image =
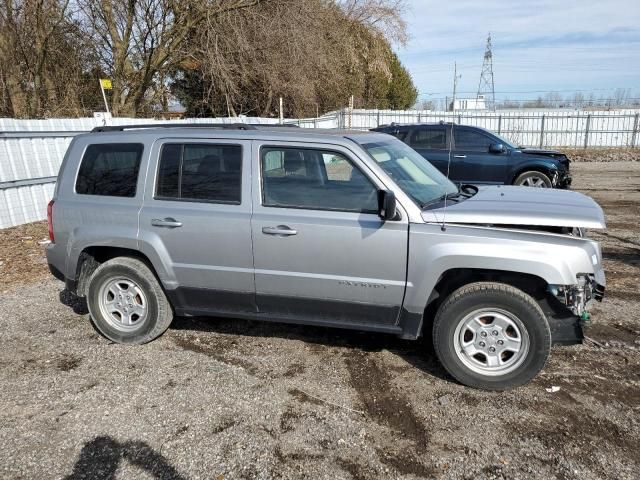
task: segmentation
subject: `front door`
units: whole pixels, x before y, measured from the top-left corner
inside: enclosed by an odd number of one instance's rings
[[[377,215],[377,187],[371,176],[364,174],[360,161],[347,150],[339,146],[306,144],[295,145],[255,141],[254,152],[259,155],[259,162],[254,162],[253,189],[254,212],[252,219],[256,292],[256,298],[259,312],[266,315],[303,321],[349,325],[395,326],[404,295],[407,255],[408,223],[405,213],[400,220],[383,222]]]
[[[141,250],[150,257],[155,255],[165,267],[166,277],[162,279],[174,305],[179,311],[230,314],[256,314],[250,218],[251,214],[251,142],[239,140],[199,140],[167,139],[156,143],[152,149],[148,177],[156,180],[148,183],[140,216]]]
[[[452,176],[457,182],[475,184],[503,184],[505,179],[508,159],[508,153],[490,153],[489,146],[496,141],[489,135],[479,131],[459,126],[455,126],[454,131],[454,149],[452,157]]]

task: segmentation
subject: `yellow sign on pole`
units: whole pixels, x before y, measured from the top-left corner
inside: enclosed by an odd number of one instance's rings
[[[105,92],[105,89],[112,89],[112,84],[110,79],[99,79],[100,89],[100,90],[102,94],[105,106],[107,113],[111,113],[110,112]]]

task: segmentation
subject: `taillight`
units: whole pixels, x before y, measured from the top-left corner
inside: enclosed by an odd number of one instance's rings
[[[47,214],[48,230],[49,238],[52,243],[54,243],[53,221],[53,209],[54,201],[53,199],[48,203],[47,210]]]

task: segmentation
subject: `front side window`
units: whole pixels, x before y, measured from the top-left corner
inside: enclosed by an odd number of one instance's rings
[[[377,190],[364,174],[348,159],[341,153],[316,149],[273,147],[264,147],[261,152],[262,187],[263,205],[270,207],[299,208],[308,209],[345,211],[369,213],[377,213]]]
[[[448,194],[454,193],[458,191],[457,187],[421,155],[405,144],[395,139],[390,139],[382,141],[366,142],[361,144],[368,153],[385,172],[394,180],[396,184],[422,208]]]
[[[156,199],[170,199],[238,204],[241,202],[242,152],[240,145],[189,144],[165,144],[162,148],[158,170],[158,176],[156,188]]]
[[[483,152],[488,152],[492,142],[491,138],[481,133],[475,131],[463,129],[456,129],[454,134],[455,142],[455,147],[457,150],[461,150]]]
[[[446,149],[446,132],[444,128],[422,128],[420,129],[414,129],[410,138],[409,144],[412,148],[431,149]]]
[[[142,144],[134,143],[112,143],[110,144],[93,144],[88,146],[83,156],[76,181],[75,190],[77,194],[123,197],[135,197],[136,189],[142,153],[144,148]]]

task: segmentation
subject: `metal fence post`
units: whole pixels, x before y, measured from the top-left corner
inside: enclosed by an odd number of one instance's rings
[[[461,114],[458,114],[458,124],[460,125],[462,124],[461,119]]]
[[[636,112],[635,116],[633,129],[632,133],[631,144],[631,148],[635,148],[637,135],[638,131],[639,120],[640,114]]]
[[[381,126],[380,125],[380,111],[378,108],[377,113],[377,127]]]
[[[591,120],[591,114],[588,114],[586,124],[585,130],[584,145],[584,149],[588,148],[589,138],[589,132]]]
[[[499,136],[501,133],[501,127],[502,119],[502,115],[499,115],[498,122],[498,127],[497,132]]]
[[[541,118],[541,125],[540,136],[539,147],[542,148],[543,148],[544,144],[544,140],[545,120],[545,114],[543,114]]]

